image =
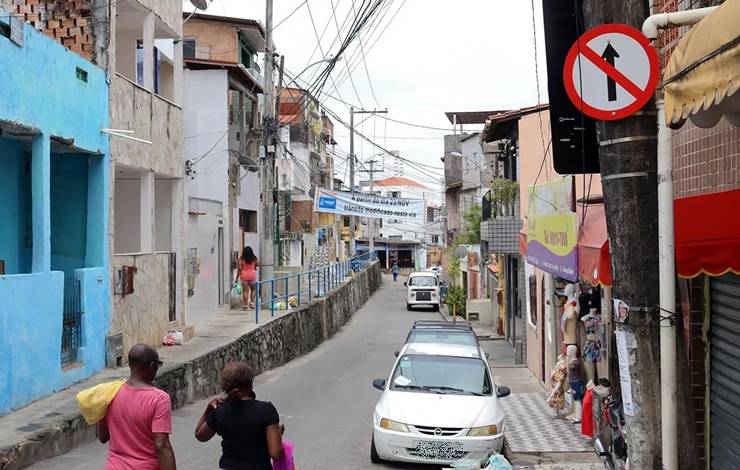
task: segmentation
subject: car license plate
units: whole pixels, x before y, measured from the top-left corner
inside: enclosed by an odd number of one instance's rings
[[[419,457],[432,460],[454,460],[463,458],[465,455],[462,442],[454,441],[421,441],[416,444],[416,453]]]
[[[431,293],[429,292],[417,292],[416,296],[417,300],[423,301],[427,301],[431,300]]]

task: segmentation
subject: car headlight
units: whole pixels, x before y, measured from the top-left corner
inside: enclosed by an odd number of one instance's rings
[[[480,437],[485,436],[490,436],[498,434],[497,425],[488,425],[490,426],[475,427],[471,428],[467,435],[470,436]]]
[[[380,427],[391,431],[408,433],[409,431],[408,427],[404,424],[386,418],[382,418],[380,422]]]

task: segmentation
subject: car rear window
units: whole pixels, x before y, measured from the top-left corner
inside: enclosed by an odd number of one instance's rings
[[[443,331],[430,329],[428,330],[421,330],[417,329],[411,331],[406,342],[409,343],[436,343],[453,344],[477,346],[477,341],[471,332],[451,331]]]

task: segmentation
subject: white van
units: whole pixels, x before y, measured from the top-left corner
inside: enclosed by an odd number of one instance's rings
[[[407,288],[407,295],[406,302],[407,310],[411,310],[415,306],[431,306],[434,311],[439,310],[439,280],[436,273],[428,271],[415,272],[410,274],[407,281],[403,283]]]

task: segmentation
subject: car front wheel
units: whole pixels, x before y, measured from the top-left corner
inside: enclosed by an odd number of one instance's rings
[[[379,457],[381,456],[378,455],[374,441],[374,437],[371,437],[371,442],[370,459],[373,464],[379,464],[384,462],[385,461]]]

